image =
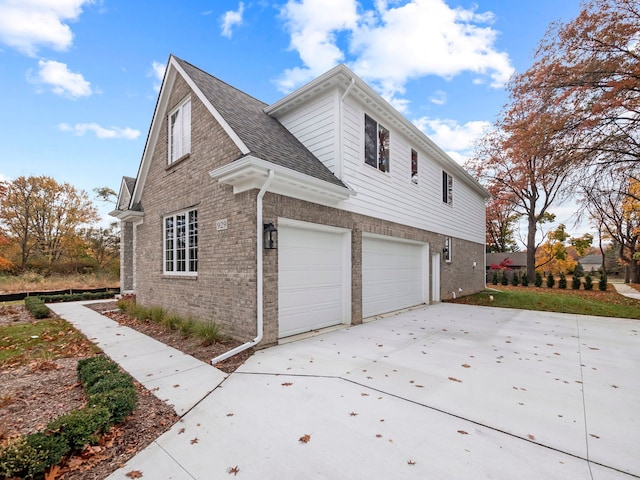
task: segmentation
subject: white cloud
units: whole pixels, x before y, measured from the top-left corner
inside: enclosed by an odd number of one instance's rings
[[[57,51],[64,51],[70,47],[73,41],[73,34],[69,26],[66,22],[75,20],[80,16],[84,5],[92,3],[94,0],[1,0],[0,5],[0,42],[5,44],[29,56],[35,56],[40,45],[51,48]]]
[[[341,31],[352,31],[356,29],[358,21],[356,0],[289,0],[281,10],[281,16],[284,20],[286,28],[291,37],[290,44],[290,49],[298,52],[304,66],[287,69],[277,81],[279,89],[284,92],[290,91],[301,84],[315,77],[344,60],[344,54],[337,44],[336,34]]]
[[[58,126],[61,131],[72,133],[77,136],[83,136],[88,132],[93,132],[98,139],[121,139],[134,140],[140,135],[140,131],[128,127],[122,128],[112,126],[108,128],[103,127],[96,123],[84,123],[72,125],[66,123],[62,123]]]
[[[93,93],[90,82],[85,80],[82,74],[69,71],[67,65],[63,63],[51,60],[39,60],[38,64],[40,68],[35,78],[29,80],[35,83],[46,84],[52,87],[52,91],[58,95],[67,96],[74,98],[89,96]]]
[[[441,148],[450,155],[453,159],[462,164],[471,156],[474,145],[486,132],[491,126],[490,122],[484,121],[471,121],[461,125],[454,120],[442,119],[431,119],[427,117],[423,117],[412,122]]]
[[[166,68],[166,64],[154,61],[152,63],[152,70],[149,76],[153,76],[155,80],[153,88],[157,92],[159,91],[163,80]]]
[[[511,76],[513,69],[507,53],[497,51],[494,46],[498,32],[490,27],[493,16],[490,12],[476,13],[474,9],[451,8],[442,0],[414,0],[401,2],[376,1],[374,10],[358,12],[355,0],[288,0],[281,13],[291,38],[290,47],[298,52],[304,66],[286,70],[279,80],[279,87],[286,92],[342,61],[347,53],[354,59],[350,64],[357,74],[375,85],[384,97],[393,103],[396,96],[404,93],[406,81],[430,74],[450,78],[466,71],[474,72],[480,79],[488,77],[492,87],[501,87]],[[346,39],[346,48],[338,44],[339,33]]]
[[[221,35],[222,35],[228,38],[232,38],[232,31],[233,27],[241,25],[243,21],[244,3],[240,1],[237,11],[228,11],[223,14],[220,20],[221,24]]]
[[[432,94],[429,98],[429,101],[437,105],[444,105],[447,101],[447,93],[441,90],[438,90]]]

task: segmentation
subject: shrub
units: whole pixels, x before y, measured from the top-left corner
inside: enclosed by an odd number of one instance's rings
[[[130,376],[123,372],[117,371],[95,378],[93,382],[85,384],[85,389],[89,395],[105,392],[116,389],[123,388],[130,388],[133,384]]]
[[[511,281],[511,285],[516,286],[518,286],[519,282],[519,277],[518,273],[514,271],[512,277]]]
[[[47,430],[51,432],[60,434],[72,449],[80,449],[86,444],[95,443],[97,440],[97,435],[106,431],[110,425],[111,415],[109,410],[102,406],[91,406],[80,410],[76,410],[62,416],[54,420],[47,425]]]
[[[574,275],[572,279],[571,289],[577,290],[580,289],[581,283],[581,282],[580,278]]]
[[[0,478],[19,478],[30,479],[42,476],[49,465],[47,465],[47,452],[42,451],[35,448],[28,443],[25,436],[21,436],[11,441],[6,445],[0,449]]]
[[[165,316],[162,321],[163,325],[171,330],[178,330],[183,322],[182,317],[179,316],[174,314],[170,314]]]
[[[190,317],[181,322],[179,329],[182,335],[185,338],[195,334],[197,329],[197,322],[194,318]]]
[[[47,318],[51,316],[51,311],[45,304],[41,298],[36,296],[32,297],[25,297],[24,302],[26,307],[34,318],[39,319]]]
[[[575,277],[581,278],[580,277],[584,276],[584,269],[583,265],[579,262],[578,262],[575,267],[573,275]]]
[[[496,270],[494,270],[492,275],[492,279],[491,281],[493,285],[498,285],[499,281],[498,271]]]
[[[105,376],[119,371],[118,366],[106,357],[101,355],[83,359],[78,362],[77,369],[78,377],[81,382],[86,388]]]
[[[65,438],[61,436],[48,434],[42,432],[38,432],[25,437],[28,445],[44,454],[43,457],[45,464],[45,469],[49,466],[58,464],[69,451],[70,447]]]
[[[89,405],[95,407],[102,407],[109,411],[112,423],[116,424],[121,422],[135,409],[137,401],[137,393],[132,382],[130,382],[130,386],[126,387],[120,387],[94,394],[89,397]]]
[[[508,276],[505,271],[502,272],[501,281],[501,285],[508,285]]]
[[[157,323],[161,323],[166,315],[166,313],[165,309],[159,306],[152,306],[154,307],[150,307],[148,313],[149,317],[153,322]]]
[[[592,278],[590,274],[587,274],[584,281],[584,290],[592,290],[593,288],[593,283]]]
[[[546,284],[548,288],[553,288],[555,284],[555,279],[552,273],[549,273],[547,276],[546,280]]]
[[[68,294],[46,295],[40,295],[39,297],[46,303],[66,302],[84,300],[90,300],[105,299],[112,298],[117,293],[114,289],[110,291],[100,292],[87,292]]]
[[[542,276],[540,272],[538,271],[537,270],[535,274],[535,278],[534,285],[537,287],[541,287],[542,285]]]
[[[566,277],[564,273],[560,273],[558,284],[558,288],[561,289],[566,289],[567,287],[567,281]]]
[[[527,273],[528,272],[524,271],[521,276],[521,285],[527,287],[529,283]]]
[[[607,289],[607,277],[605,273],[601,273],[598,284],[598,287],[600,291],[606,291]]]

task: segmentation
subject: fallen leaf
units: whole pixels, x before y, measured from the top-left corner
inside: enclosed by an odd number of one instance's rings
[[[233,467],[229,467],[227,470],[227,473],[232,474],[235,476],[239,473],[239,467],[237,466]]]
[[[376,438],[380,438],[383,436],[380,434],[376,434]]]
[[[177,388],[181,386],[179,384],[175,384],[174,383],[173,388]]]
[[[369,396],[369,394],[367,393],[361,393],[361,396],[365,397],[363,396]]]
[[[355,412],[350,412],[350,416],[356,416],[359,414]]]
[[[448,377],[449,380],[456,382],[462,383],[462,380],[460,380],[454,377]]]
[[[311,437],[310,436],[309,434],[305,434],[299,438],[299,441],[303,443],[307,443],[309,442]]]
[[[468,435],[468,432],[467,432],[463,430],[459,430],[456,432],[462,435]]]
[[[235,415],[233,413],[229,413],[225,416],[230,417]]]
[[[193,438],[190,442],[191,444],[195,444],[199,442],[197,441],[199,441],[197,437],[195,438]]]
[[[531,440],[535,440],[535,436],[531,434],[527,435],[527,437]]]
[[[45,480],[56,480],[57,477],[60,470],[60,468],[58,465],[55,465],[51,466],[47,473],[45,475]]]
[[[416,462],[412,460],[408,460],[407,463],[409,465],[415,465],[416,463]]]
[[[460,365],[464,368],[468,368],[472,367],[470,365],[465,363],[465,364]]]
[[[289,386],[293,385],[293,383],[291,382],[284,382],[286,383],[282,383],[281,385],[286,387]]]
[[[598,439],[600,438],[599,436],[594,434],[590,434],[591,437]]]
[[[139,478],[143,477],[143,475],[141,471],[137,470],[132,470],[125,474],[126,477],[133,478]]]

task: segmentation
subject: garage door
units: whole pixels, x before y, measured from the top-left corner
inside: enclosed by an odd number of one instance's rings
[[[351,305],[350,285],[351,271],[350,248],[350,231],[331,227],[283,219],[279,219],[278,225],[279,257],[278,289],[279,307],[279,337],[284,337],[342,323],[350,323]]]
[[[362,250],[363,304],[363,317],[385,313],[427,302],[427,244],[407,242],[392,237],[378,236],[363,236]]]

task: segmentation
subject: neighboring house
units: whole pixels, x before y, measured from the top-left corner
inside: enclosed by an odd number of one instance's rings
[[[601,269],[602,265],[602,255],[592,254],[579,259],[580,264],[582,265],[585,273],[586,274],[593,272],[597,272]]]
[[[508,263],[511,270],[519,270],[526,269],[526,252],[501,252],[497,253],[486,253],[486,269],[488,273],[491,269],[491,265],[499,265],[503,262]]]
[[[423,133],[342,64],[269,106],[174,56],[170,57],[136,179],[124,178],[114,216],[122,221],[122,291],[135,293],[140,304],[159,305],[180,314],[215,319],[233,336],[267,345],[281,338],[333,325],[361,323],[364,318],[481,290],[484,286],[485,206],[486,191]]]

